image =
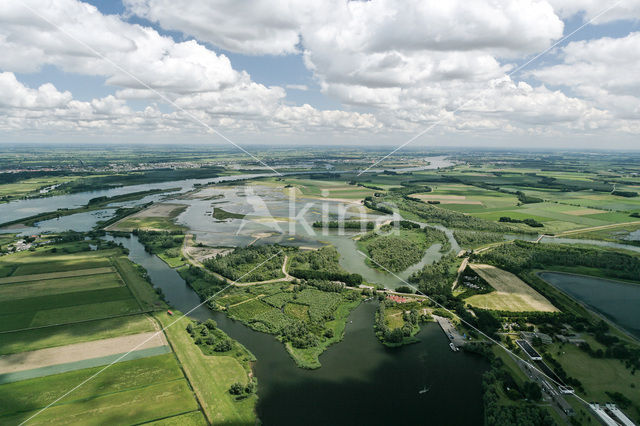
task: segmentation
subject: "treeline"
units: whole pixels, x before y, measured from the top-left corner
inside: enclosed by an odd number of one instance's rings
[[[214,166],[204,166],[199,168],[177,169],[157,169],[119,174],[93,176],[82,178],[63,184],[56,190],[70,193],[82,192],[124,186],[146,184],[189,179],[213,178],[218,177],[225,168]]]
[[[520,219],[513,218],[505,216],[499,218],[499,222],[514,223],[523,223],[531,227],[537,227],[535,228],[544,227],[544,225],[540,222],[539,222],[532,218]]]
[[[407,211],[416,215],[428,222],[433,223],[440,224],[450,228],[479,230],[495,232],[516,233],[523,232],[517,228],[503,224],[493,222],[467,215],[462,213],[433,206],[423,202],[403,199],[398,199],[397,204],[399,209]]]
[[[543,199],[537,197],[526,195],[524,192],[520,191],[516,191],[515,193],[518,199],[521,203],[526,204],[540,203],[544,201]]]
[[[202,301],[209,299],[215,294],[228,285],[227,281],[221,280],[201,269],[190,265],[186,268],[180,268],[178,271],[180,275],[187,283],[199,296]],[[208,304],[210,308],[215,308],[215,302],[209,302]]]
[[[338,228],[347,229],[354,229],[361,230],[359,229],[373,230],[375,227],[375,222],[371,221],[326,221],[328,222],[320,221],[316,221],[311,225],[315,228],[319,228],[340,229]]]
[[[611,192],[612,195],[630,198],[637,197],[638,197],[638,192],[628,191],[615,190]]]
[[[338,281],[342,282],[349,286],[357,286],[363,283],[363,278],[360,274],[350,273],[334,272],[321,270],[303,269],[290,269],[289,274],[297,278],[308,280],[315,280]]]
[[[602,249],[576,247],[557,244],[539,244],[517,240],[512,244],[506,244],[481,254],[479,258],[481,262],[488,263],[515,273],[519,273],[531,269],[542,269],[548,266],[580,266],[607,270],[607,276],[624,279],[637,280],[640,275],[640,258],[629,254]]]
[[[504,240],[504,234],[495,232],[483,232],[468,230],[454,230],[453,233],[454,238],[462,248],[471,248]]]

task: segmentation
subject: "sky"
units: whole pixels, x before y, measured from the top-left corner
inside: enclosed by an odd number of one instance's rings
[[[531,147],[640,149],[640,0],[378,0],[364,1],[322,0],[3,0],[0,9],[0,143],[38,142],[216,144],[333,145],[392,146],[465,146],[524,148]]]

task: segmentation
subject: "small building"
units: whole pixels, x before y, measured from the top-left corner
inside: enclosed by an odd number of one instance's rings
[[[561,394],[575,394],[575,390],[571,387],[562,385],[559,385],[558,388]]]

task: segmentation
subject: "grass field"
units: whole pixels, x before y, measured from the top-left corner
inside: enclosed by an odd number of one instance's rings
[[[491,285],[496,290],[489,293],[474,295],[464,300],[469,304],[476,307],[484,309],[510,311],[514,312],[533,311],[554,312],[559,311],[549,301],[516,276],[508,272],[489,265],[484,265],[472,264],[471,267],[478,275]]]
[[[141,276],[142,272],[141,268],[134,264],[124,257],[114,257],[112,260],[114,266],[122,278],[127,284],[128,288],[136,299],[143,310],[162,309],[167,306],[158,296],[151,285]]]
[[[284,195],[295,195],[296,197],[317,198],[319,199],[324,198],[342,200],[349,202],[355,202],[373,194],[375,190],[349,184],[343,180],[335,180],[337,181],[283,177],[285,178],[279,178],[261,179],[255,183],[272,186],[283,187]],[[290,185],[290,187],[285,186]]]
[[[134,315],[93,321],[67,325],[0,334],[0,355],[29,351],[89,341],[104,339],[113,337],[153,331],[154,327],[151,319],[145,315]]]
[[[167,336],[202,406],[209,421],[214,424],[255,424],[256,420],[254,409],[257,397],[252,395],[245,399],[237,401],[228,391],[229,387],[236,382],[247,384],[249,379],[248,373],[242,365],[234,357],[226,356],[207,356],[193,343],[193,339],[185,330],[190,320],[184,317],[179,319],[177,324],[166,329]],[[156,317],[165,327],[176,320],[165,313],[155,313]]]
[[[621,360],[602,358],[593,358],[574,345],[555,343],[547,346],[547,350],[562,366],[569,376],[576,377],[582,382],[585,390],[585,397],[590,401],[608,401],[612,399],[604,392],[620,392],[632,401],[635,407],[623,410],[637,422],[640,421],[640,381],[640,375],[631,373]]]
[[[54,402],[52,406],[31,420],[30,424],[111,424],[125,422],[129,424],[140,423],[197,410],[198,406],[177,362],[173,353],[115,364],[59,401],[55,401],[75,386],[101,369],[100,367],[81,370],[8,384],[0,385],[0,423],[9,425],[21,423],[42,408]]]
[[[107,230],[116,231],[132,231],[136,229],[154,231],[179,231],[185,228],[175,224],[175,218],[188,207],[184,205],[157,203],[148,208],[125,218],[106,228]]]

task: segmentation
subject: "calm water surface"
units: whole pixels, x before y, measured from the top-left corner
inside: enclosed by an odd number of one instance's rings
[[[640,293],[640,284],[635,284],[589,276],[554,272],[542,272],[538,275],[547,282],[565,292],[572,297],[582,302],[611,320],[637,337],[640,338]]]
[[[213,317],[222,329],[253,352],[258,359],[254,370],[259,381],[258,415],[265,425],[409,425],[422,424],[451,425],[482,425],[482,404],[481,375],[488,367],[487,361],[476,355],[450,351],[447,339],[437,325],[429,324],[418,334],[419,343],[392,350],[384,347],[376,339],[373,330],[373,316],[377,307],[376,303],[364,303],[352,313],[343,341],[333,346],[320,357],[322,368],[310,371],[297,368],[281,344],[272,336],[254,331],[220,313],[201,307],[193,311],[190,316],[202,320]],[[123,243],[130,251],[130,259],[146,268],[154,285],[161,288],[169,301],[176,309],[187,312],[200,303],[199,298],[174,271],[158,258],[147,253],[135,237],[129,239],[107,237]],[[417,392],[425,387],[430,390],[424,395]]]

